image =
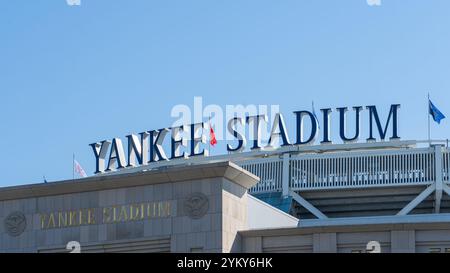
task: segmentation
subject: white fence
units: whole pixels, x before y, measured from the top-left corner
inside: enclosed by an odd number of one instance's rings
[[[284,162],[282,158],[274,157],[238,162],[243,168],[260,177],[261,181],[249,191],[252,193],[261,193],[282,191],[283,169],[283,164],[289,164],[289,189],[299,191],[323,189],[358,188],[370,187],[430,184],[435,180],[436,174],[435,158],[436,154],[435,149],[431,148],[422,148],[366,151],[362,152],[342,152],[319,154],[307,154],[293,155]],[[441,153],[442,157],[442,168],[444,182],[449,183],[450,155],[449,149],[444,148]]]
[[[449,149],[445,149],[443,153],[443,159],[442,163],[443,167],[443,181],[448,183],[449,182],[450,182],[449,176],[450,177],[450,156],[450,151]]]
[[[373,152],[355,153],[351,152],[328,155],[321,155],[299,156],[291,158],[290,171],[290,187],[295,190],[310,189],[333,188],[347,188],[407,184],[427,184],[432,182],[435,176],[434,167],[434,153],[429,151],[429,149],[414,149],[414,150],[379,152]]]
[[[260,178],[260,182],[251,189],[250,190],[251,193],[261,193],[281,191],[282,189],[282,171],[283,161],[278,158],[265,158],[256,160],[246,161],[239,165],[245,169],[256,175]]]

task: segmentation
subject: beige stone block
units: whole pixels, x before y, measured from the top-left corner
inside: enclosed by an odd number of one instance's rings
[[[180,204],[182,203],[177,201],[179,200],[170,200],[170,204],[171,214],[169,214],[173,217],[181,216],[179,214],[178,206],[179,202]]]
[[[236,202],[231,201],[231,209],[232,207],[231,215],[233,218],[238,219],[239,215],[238,217],[238,203]]]
[[[200,232],[202,229],[202,223],[203,225],[202,219],[192,219],[191,222],[191,232]],[[207,216],[202,217],[204,218]]]
[[[415,235],[417,243],[424,242],[438,242],[444,238],[450,238],[450,229],[447,229],[435,230],[431,228],[429,229],[421,230],[417,230],[415,231]]]
[[[78,197],[80,200],[80,209],[85,209],[89,208],[90,203],[89,201],[89,197],[90,199],[89,193],[80,193]],[[60,208],[59,203],[63,204],[63,200],[59,198],[55,198],[55,204],[54,204],[56,208]]]
[[[183,222],[183,218],[181,217],[173,217],[172,220],[172,228],[173,234],[179,234],[183,233],[183,226],[182,228]]]
[[[206,215],[200,219],[201,221],[201,231],[203,232],[212,230],[211,222],[212,214],[208,214]]]
[[[27,244],[28,248],[32,249],[36,247],[36,231],[32,230],[33,231],[29,231],[29,234]]]
[[[222,229],[222,214],[218,213],[215,213],[210,215],[211,225],[211,230],[214,231],[218,231]]]
[[[415,251],[415,247],[416,243],[415,238],[415,231],[413,230],[394,230],[392,231],[391,232],[391,252],[394,253],[414,253]]]
[[[185,194],[184,190],[184,186],[182,182],[177,182],[179,183],[173,183],[173,198],[176,199],[180,199],[184,198]]]
[[[62,196],[63,202],[63,211],[68,211],[72,209],[71,204],[71,200],[70,195],[66,195],[68,194]],[[38,212],[41,212],[38,207]]]
[[[157,184],[155,185],[154,186],[154,193],[153,200],[155,201],[159,201],[164,200],[164,196],[163,198],[164,192],[164,184]]]
[[[173,184],[171,183],[166,183],[164,184],[163,185],[163,191],[162,200],[164,200],[164,201],[173,199]]]
[[[18,249],[20,245],[20,240],[22,236],[23,238],[23,233],[21,236],[15,237],[10,237],[9,235],[9,248],[15,250],[17,250]]]
[[[115,224],[107,224],[106,227],[106,240],[116,240],[117,236],[117,225]]]
[[[193,232],[191,233],[186,234],[186,246],[189,252],[193,248],[197,248],[199,247],[196,242],[195,232],[194,234]]]
[[[215,248],[217,248],[216,239],[216,237],[215,232],[211,231],[209,232],[205,232],[206,239],[205,250],[211,250]]]
[[[170,238],[170,249],[171,253],[175,253],[176,251],[176,244],[178,235],[174,234],[172,234]]]
[[[20,200],[7,200],[9,201],[4,201],[4,205],[5,213],[6,216],[10,214],[11,212],[18,211],[22,211],[23,209],[22,201]]]
[[[221,195],[223,190],[222,185],[223,180],[219,178],[216,178],[211,180],[211,194],[214,195]]]
[[[45,239],[46,235],[45,231],[39,230],[35,230],[35,235],[34,233],[36,240],[36,247],[44,246],[45,244]]]
[[[153,194],[154,190],[154,186],[152,185],[148,185],[150,186],[145,186],[143,192],[144,190],[144,199],[146,202],[150,202],[154,200]]]
[[[81,226],[80,229],[80,243],[85,243],[89,241],[89,227],[87,226]]]
[[[215,234],[215,241],[217,248],[223,248],[223,232],[221,231],[216,231],[214,232]]]
[[[208,212],[211,213],[216,213],[221,212],[222,205],[221,204],[221,196],[219,195],[210,195],[208,196],[209,202],[209,207]]]
[[[97,225],[91,225],[93,226],[89,226],[89,237],[88,235],[89,239],[88,238],[89,242],[97,242],[99,239],[98,235],[99,233],[98,234],[99,226]]]
[[[153,220],[145,220],[144,223],[144,237],[150,237],[152,236],[153,228],[152,224]]]
[[[92,192],[87,192],[88,198],[88,208],[95,208],[99,207],[99,191],[94,191]]]
[[[317,233],[313,235],[313,252],[316,253],[336,253],[337,251],[337,240],[336,233]]]
[[[24,208],[23,213],[28,214],[32,214],[36,213],[36,209],[37,205],[36,198],[29,198],[24,200]],[[61,206],[62,208],[62,205]]]
[[[390,242],[391,238],[391,233],[388,231],[378,231],[376,232],[352,232],[338,233],[337,236],[337,243],[338,245],[343,244],[361,244],[365,246],[366,246],[367,242],[372,241],[377,241],[381,243],[386,243]]]
[[[40,230],[41,228],[41,218],[39,213],[37,213],[32,215],[32,222],[30,222],[32,227],[32,229],[36,230]]]
[[[54,232],[54,243],[57,245],[66,244],[69,242],[64,242],[62,236],[62,229],[55,229]]]
[[[202,192],[202,180],[198,180],[194,181],[188,182],[191,183],[192,193],[197,193]]]
[[[203,194],[207,195],[211,195],[212,179],[203,179],[205,180],[201,180],[201,190],[200,190]]]
[[[25,232],[23,233],[19,236],[17,238],[18,242],[19,240],[18,248],[20,249],[24,249],[28,247],[27,242],[28,242],[29,232]]]
[[[176,204],[176,212],[177,210],[176,216],[181,217],[185,216],[186,214],[185,210],[184,209],[184,203],[186,199],[177,199]]]
[[[125,193],[126,197],[126,201],[125,204],[131,204],[136,202],[137,196],[137,191],[138,191],[137,187],[129,187],[131,188],[126,188]]]
[[[72,194],[70,195],[71,203],[71,210],[76,210],[81,208],[81,203],[80,194]],[[48,212],[54,211],[53,198],[48,197],[46,201],[46,207]]]
[[[136,187],[136,191],[135,200],[131,203],[141,203],[145,201],[145,196],[144,187],[140,186],[142,187]]]
[[[47,212],[46,209],[46,201],[47,197],[41,197],[37,198],[37,210],[40,212]],[[6,214],[7,214],[8,208],[5,203],[4,207],[5,213]],[[69,203],[69,207],[71,206],[71,202],[70,204],[71,199],[68,197],[67,199]]]
[[[154,219],[155,220],[151,221],[152,223],[152,236],[159,236],[163,235],[163,226],[162,219]]]
[[[105,189],[104,191],[100,191],[99,194],[99,205],[100,207],[104,207],[108,206],[107,197],[107,192]]]
[[[172,226],[172,219],[170,218],[165,218],[163,219],[162,220],[162,234],[165,235],[169,235],[173,233]]]
[[[46,235],[45,245],[49,246],[57,244],[56,243],[55,236],[55,232],[52,230],[47,230],[45,231]]]
[[[176,252],[187,252],[187,241],[186,234],[180,234],[176,236],[176,243],[175,241],[176,248]]]
[[[191,223],[192,220],[189,217],[185,216],[183,217],[182,218],[182,233],[188,233],[192,232],[191,229],[192,226]]]
[[[222,198],[222,213],[226,215],[230,214],[229,213],[230,201],[229,203],[228,197],[227,199],[224,195]]]
[[[126,193],[127,195],[126,189],[117,189],[116,192],[116,204],[114,205],[122,205],[127,204],[127,202],[126,197],[127,199]]]
[[[196,233],[195,238],[196,236],[195,240],[196,238],[196,243],[197,245],[202,247],[204,250],[206,247],[206,241],[207,235],[206,237],[206,232],[199,232],[201,233]]]

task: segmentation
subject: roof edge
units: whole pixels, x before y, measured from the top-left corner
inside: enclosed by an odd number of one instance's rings
[[[191,165],[181,165],[170,166],[154,170],[123,174],[113,174],[106,176],[96,176],[80,179],[16,186],[0,188],[0,201],[12,200],[65,194],[94,191],[140,186],[156,184],[189,181],[219,177],[223,177],[248,189],[254,185],[259,181],[258,177],[229,161],[220,161],[222,162],[206,163]]]

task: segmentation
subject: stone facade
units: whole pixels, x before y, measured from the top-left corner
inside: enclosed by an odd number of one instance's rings
[[[242,231],[241,235],[243,239],[242,248],[243,252],[262,253],[292,252],[307,253],[360,253],[369,252],[366,245],[371,241],[375,241],[379,242],[382,253],[409,253],[450,252],[450,223],[415,223],[413,224],[393,224],[334,226],[306,228],[291,228],[264,230]]]
[[[68,252],[65,247],[69,241],[78,241],[81,246],[81,251],[92,252],[114,251],[125,252],[220,252],[240,251],[241,247],[238,231],[247,229],[247,189],[257,183],[258,178],[229,162],[185,167],[174,167],[167,170],[149,172],[145,174],[103,177],[72,181],[0,189],[0,252]],[[25,223],[21,221],[20,214],[26,219],[24,231],[14,237],[10,231],[21,231],[16,228]],[[13,214],[18,213],[19,217]]]
[[[450,252],[450,214],[421,215],[385,218],[386,222],[398,221],[391,224],[368,224],[366,219],[364,224],[353,219],[347,219],[348,224],[342,224],[342,220],[331,218],[307,225],[308,220],[301,221],[301,227],[297,227],[298,219],[285,215],[269,205],[249,196],[248,189],[258,182],[258,177],[229,162],[220,162],[187,166],[176,166],[165,169],[136,173],[107,175],[78,180],[4,188],[0,190],[0,252],[70,252],[66,248],[69,242],[78,242],[82,252],[172,252],[176,253],[197,252],[249,252],[253,253],[296,252],[365,252],[369,241],[378,241],[382,252]],[[282,224],[290,227],[279,228]]]

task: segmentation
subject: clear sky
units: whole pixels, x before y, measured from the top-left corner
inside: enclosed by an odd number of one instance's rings
[[[89,175],[94,172],[94,157],[88,144],[101,140],[168,126],[174,121],[169,114],[173,106],[179,104],[192,105],[194,96],[202,96],[205,104],[279,104],[289,123],[293,123],[292,110],[310,110],[313,99],[317,108],[376,104],[385,114],[390,104],[400,102],[400,136],[404,139],[427,139],[427,94],[429,90],[436,106],[450,117],[450,0],[382,0],[380,6],[369,6],[365,0],[227,0],[132,0],[81,0],[81,6],[68,6],[66,0],[2,1],[0,11],[0,186],[42,182],[43,174],[50,181],[72,178],[72,152]],[[433,138],[445,139],[450,137],[450,120],[445,119],[440,126],[433,124]]]

